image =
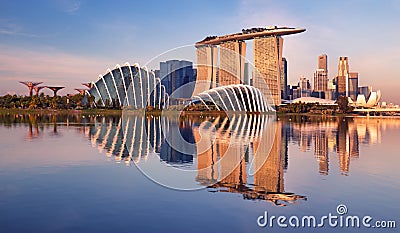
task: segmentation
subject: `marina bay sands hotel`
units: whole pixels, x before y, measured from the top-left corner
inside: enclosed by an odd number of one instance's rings
[[[282,60],[283,40],[282,36],[304,32],[306,29],[296,28],[281,27],[273,26],[275,27],[243,29],[241,33],[237,33],[223,36],[210,36],[195,44],[197,59],[197,79],[194,91],[193,96],[197,95],[204,91],[218,87],[239,84],[251,85],[259,89],[269,100],[271,104],[278,105],[281,103],[281,86],[282,66]],[[253,49],[253,74],[251,83],[245,72],[246,40],[254,40]]]

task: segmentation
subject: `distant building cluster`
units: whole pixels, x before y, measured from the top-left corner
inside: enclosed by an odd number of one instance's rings
[[[337,100],[339,96],[348,97],[349,103],[356,107],[373,107],[377,105],[381,96],[380,90],[376,91],[373,91],[371,86],[359,86],[359,76],[358,72],[350,72],[348,57],[340,57],[338,64],[338,74],[333,78],[329,80],[328,71],[328,59],[326,54],[323,54],[318,57],[318,69],[314,72],[313,87],[310,83],[310,80],[301,75],[298,85],[291,86],[287,86],[287,90],[288,95],[284,96],[288,100],[293,100],[305,102],[309,101],[313,101],[332,103],[328,101],[318,101],[318,99],[331,100]],[[315,97],[313,98],[305,98],[307,97]]]

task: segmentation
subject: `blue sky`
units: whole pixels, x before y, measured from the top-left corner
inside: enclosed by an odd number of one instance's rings
[[[400,18],[400,1],[395,0],[375,1],[364,0],[330,1],[272,1],[252,0],[230,1],[114,1],[64,0],[24,1],[16,0],[8,1],[0,0],[0,81],[0,95],[9,92],[26,93],[26,89],[16,81],[21,80],[43,81],[50,85],[64,85],[68,87],[61,94],[73,93],[73,88],[79,87],[81,82],[92,81],[107,69],[126,62],[143,64],[155,56],[175,47],[192,44],[209,35],[220,35],[239,32],[243,28],[275,25],[307,28],[305,33],[285,37],[284,54],[288,61],[289,69],[289,83],[294,84],[302,74],[311,80],[317,65],[317,55],[324,53],[328,54],[329,68],[329,79],[337,74],[337,61],[339,56],[349,56],[350,70],[359,72],[360,85],[372,85],[374,89],[381,89],[383,93],[383,100],[400,103],[399,63],[400,59],[400,33],[398,29]]]

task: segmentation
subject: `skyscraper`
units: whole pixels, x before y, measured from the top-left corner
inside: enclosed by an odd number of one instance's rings
[[[233,84],[237,84],[244,83],[244,72],[246,49],[246,43],[243,41],[228,41],[220,44],[220,66],[218,80],[218,85],[223,86]]]
[[[254,86],[260,89],[264,93],[269,93],[273,100],[275,105],[279,105],[281,102],[281,76],[283,40],[283,38],[279,36],[270,36],[272,37],[256,38],[254,40],[254,49],[253,53],[254,61],[254,65],[257,72],[255,72],[253,77],[255,78],[253,82]]]
[[[307,79],[303,76],[301,76],[300,79],[298,86],[299,86],[300,92],[300,97],[307,97],[311,96],[311,85],[308,79]]]
[[[315,71],[314,76],[314,91],[317,92],[327,92],[328,88],[328,78],[327,59],[327,55],[325,54],[323,54],[318,57],[318,69]]]
[[[284,99],[288,99],[287,86],[288,75],[287,72],[287,62],[286,58],[282,58],[281,76],[280,87],[281,85],[281,98]]]
[[[216,87],[216,83],[218,67],[217,68],[218,48],[216,45],[201,45],[197,47],[196,51],[197,59],[197,82],[193,92],[193,96],[210,89]]]
[[[348,82],[349,68],[348,57],[341,57],[339,58],[338,71],[338,75],[336,78],[336,97],[341,96],[348,96]]]
[[[354,102],[357,98],[358,92],[358,73],[356,72],[350,72],[349,68],[348,57],[340,57],[339,60],[338,71],[338,75],[336,78],[336,98],[339,96],[343,96],[350,97]]]
[[[283,46],[283,41],[282,36],[304,32],[305,29],[272,26],[267,28],[259,28],[243,29],[241,33],[237,33],[223,36],[209,36],[195,44],[197,57],[198,76],[195,90],[192,96],[197,96],[200,92],[204,92],[215,87],[219,82],[220,86],[232,84],[233,80],[231,73],[239,77],[240,83],[250,84],[261,91],[267,102],[273,105],[279,105],[281,101],[282,52]],[[254,40],[253,52],[254,64],[253,74],[250,80],[244,78],[244,58],[246,45],[244,40]],[[218,49],[218,45],[220,48],[220,67],[217,67]],[[234,51],[241,56],[230,56],[230,51]],[[204,85],[205,81],[211,84]],[[224,72],[230,70],[234,72]]]
[[[328,72],[327,56],[326,54],[323,54],[319,56],[318,59],[318,69],[322,69],[326,71],[327,74]]]
[[[348,87],[348,96],[354,101],[356,101],[358,93],[358,72],[351,72],[349,73],[348,82],[349,86]]]
[[[193,70],[192,62],[187,61],[183,60],[170,60],[165,62],[160,62],[160,76],[162,85],[164,85],[167,93],[175,98],[190,98],[193,90],[195,79],[196,81]],[[184,87],[185,88],[179,88],[187,84],[192,84]]]
[[[323,69],[317,69],[314,74],[314,91],[317,92],[326,92],[328,89],[328,79],[326,71]]]

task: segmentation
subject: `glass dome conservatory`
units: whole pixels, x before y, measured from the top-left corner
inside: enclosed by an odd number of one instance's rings
[[[161,80],[155,77],[154,71],[148,71],[147,67],[141,67],[136,63],[132,66],[128,63],[126,63],[121,67],[118,63],[113,70],[108,69],[104,75],[99,75],[97,82],[92,82],[92,86],[89,92],[95,99],[96,106],[114,106],[125,107],[131,109],[144,109],[149,106],[160,109],[166,108],[168,107],[169,97],[165,90],[165,87],[161,84]]]
[[[222,86],[207,90],[196,95],[192,97],[192,103],[206,106],[207,110],[212,108],[219,111],[232,111],[255,112],[271,112],[275,111],[270,104],[264,97],[260,90],[252,86],[240,84],[236,84],[232,85]]]

